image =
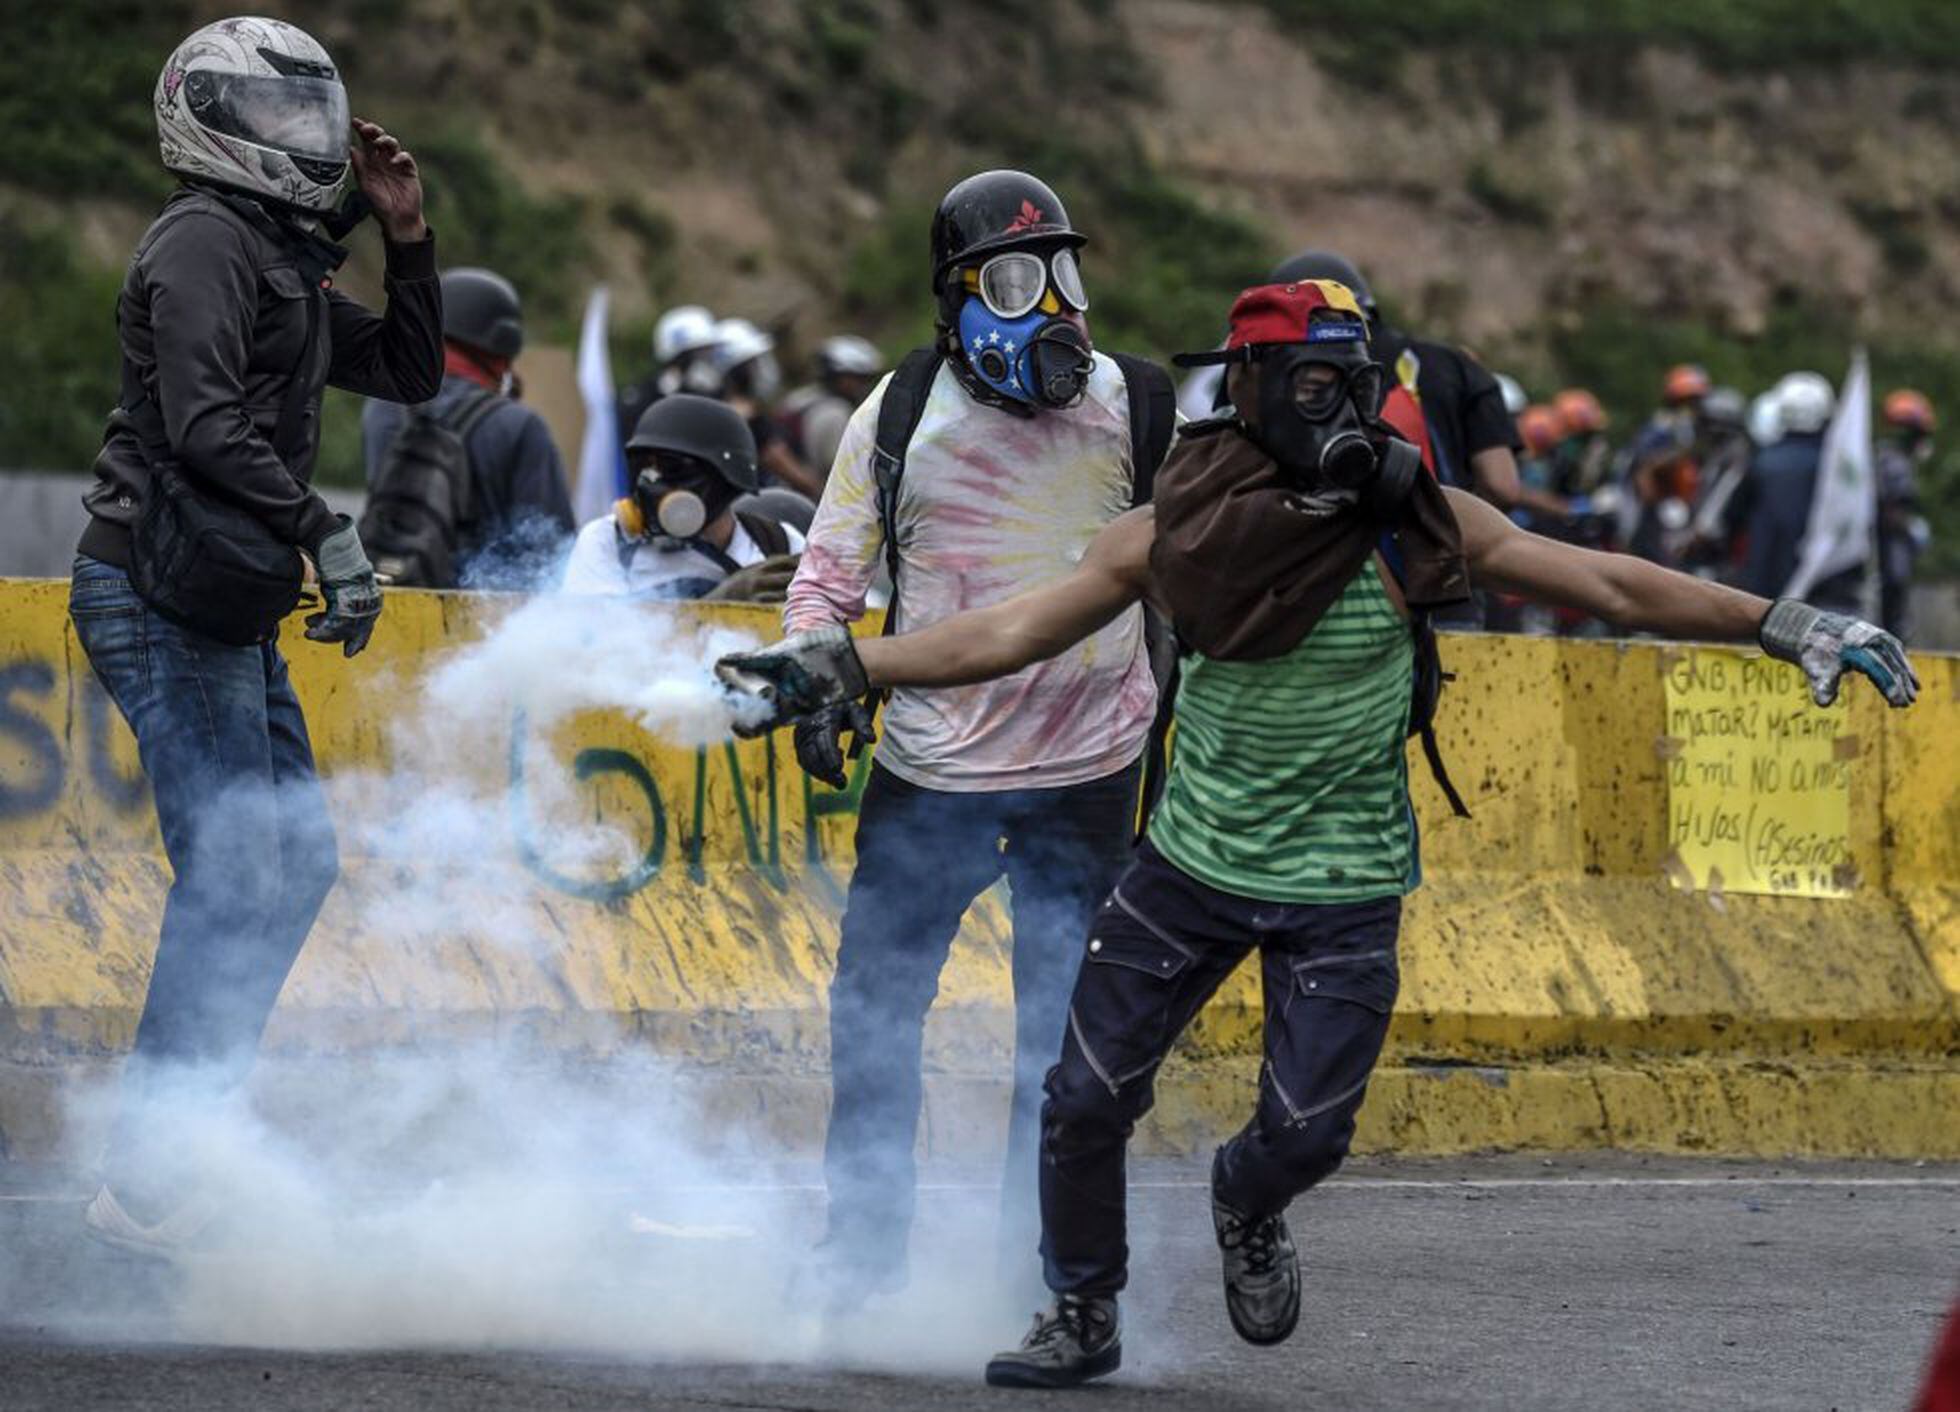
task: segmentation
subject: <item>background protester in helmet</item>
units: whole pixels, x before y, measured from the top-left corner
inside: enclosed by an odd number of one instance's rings
[[[535,586],[542,574],[555,567],[575,524],[566,469],[542,417],[521,403],[514,363],[524,344],[518,291],[504,278],[484,268],[447,270],[441,279],[445,363],[442,388],[433,400],[408,410],[388,400],[371,399],[364,408],[362,427],[369,500],[362,522],[363,538],[380,572],[395,581],[420,586],[515,590]],[[451,561],[449,573],[434,572],[418,555],[434,539]]]
[[[632,436],[644,412],[663,396],[683,391],[712,395],[715,383],[707,361],[715,342],[717,320],[707,308],[697,305],[682,305],[665,311],[656,322],[651,341],[653,362],[648,376],[622,390],[617,400],[617,425],[622,444]]]
[[[1734,575],[1737,538],[1733,510],[1757,450],[1747,430],[1747,401],[1737,388],[1716,385],[1701,400],[1696,412],[1696,451],[1698,469],[1690,530],[1681,566],[1696,574],[1726,580]]]
[[[789,393],[779,408],[776,420],[796,455],[821,480],[827,480],[850,416],[869,394],[885,368],[885,361],[874,345],[856,335],[837,335],[825,339],[817,348],[815,380]]]
[[[1697,364],[1681,364],[1669,369],[1663,378],[1661,406],[1638,429],[1623,453],[1622,483],[1628,497],[1625,527],[1628,551],[1671,567],[1681,567],[1691,539],[1692,508],[1697,498],[1701,473],[1700,408],[1712,385],[1706,370]]]
[[[827,1139],[828,1233],[811,1268],[820,1300],[846,1308],[903,1282],[914,1197],[913,1153],[921,1107],[922,1030],[951,941],[970,902],[1005,873],[1012,886],[1016,1041],[1003,1202],[1003,1273],[1025,1284],[1033,1277],[1035,1153],[1041,1078],[1057,1053],[1082,930],[1128,851],[1143,753],[1156,702],[1141,613],[1129,613],[1054,661],[988,686],[895,694],[864,792],[831,1001],[833,1100]],[[943,199],[932,223],[930,287],[937,304],[936,344],[908,355],[849,419],[784,616],[793,631],[859,619],[877,568],[895,561],[895,622],[915,628],[1067,574],[1095,533],[1147,494],[1175,417],[1172,384],[1160,367],[1093,350],[1077,253],[1084,242],[1053,189],[1022,171],[988,171],[959,182]],[[851,702],[804,724],[795,735],[804,770],[838,788],[847,783],[843,736],[862,708]]]
[[[791,526],[737,508],[738,499],[759,486],[755,444],[746,421],[729,405],[693,394],[679,393],[662,398],[644,413],[625,449],[633,490],[607,514],[581,527],[565,567],[563,593],[675,600],[782,601],[804,538]]]
[[[334,62],[306,33],[274,20],[234,18],[199,29],[168,58],[153,96],[163,163],[181,182],[135,249],[118,300],[123,390],[95,466],[69,602],[78,643],[136,737],[174,876],[101,1186],[84,1219],[98,1237],[154,1252],[186,1239],[198,1223],[201,1180],[182,1143],[183,1105],[161,1109],[161,1096],[196,1077],[200,1099],[214,1103],[247,1072],[269,1012],[337,874],[336,846],[302,716],[276,636],[240,646],[213,634],[234,626],[233,604],[195,597],[196,564],[183,564],[184,583],[166,581],[155,535],[182,506],[223,504],[289,563],[297,596],[300,550],[315,564],[325,610],[308,619],[307,637],[360,652],[374,628],[382,602],[356,530],[310,489],[324,385],[409,403],[433,397],[441,384],[440,293],[415,160],[378,125],[352,119]],[[386,312],[376,315],[330,287],[354,213],[339,219],[349,167],[384,236]]]
[[[1738,587],[1769,597],[1781,594],[1796,572],[1820,469],[1825,434],[1835,409],[1836,395],[1830,382],[1817,372],[1801,371],[1786,375],[1774,388],[1782,436],[1756,454],[1739,494],[1734,518],[1742,527],[1745,549]],[[1846,570],[1816,584],[1808,596],[1822,606],[1855,612],[1859,602],[1863,565]]]
[[[821,497],[823,477],[797,454],[773,412],[782,390],[782,374],[774,352],[774,338],[747,319],[731,318],[717,322],[715,343],[707,355],[707,369],[713,395],[726,402],[748,422],[756,447],[757,464],[765,477],[814,501]]]
[[[1875,449],[1878,490],[1877,546],[1879,557],[1882,621],[1887,630],[1910,641],[1910,590],[1915,563],[1931,544],[1931,530],[1922,512],[1918,473],[1931,457],[1937,421],[1932,403],[1918,390],[1899,389],[1887,394],[1882,404],[1882,434]]]

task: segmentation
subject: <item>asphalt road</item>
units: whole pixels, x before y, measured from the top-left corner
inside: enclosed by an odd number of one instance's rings
[[[815,1224],[816,1194],[794,1182],[765,1192],[782,1238],[757,1237],[758,1193],[667,1195],[624,1187],[502,1195],[498,1221],[469,1230],[447,1226],[422,1192],[413,1219],[438,1242],[393,1225],[370,1247],[360,1226],[337,1228],[330,1246],[283,1248],[275,1231],[243,1258],[188,1276],[105,1254],[75,1237],[80,1188],[55,1176],[0,1170],[0,1407],[29,1408],[836,1409],[840,1412],[1074,1404],[1095,1408],[1903,1409],[1938,1323],[1960,1286],[1960,1168],[1506,1157],[1442,1162],[1362,1161],[1293,1208],[1309,1286],[1302,1330],[1276,1351],[1238,1344],[1223,1314],[1199,1166],[1139,1164],[1134,1171],[1134,1282],[1125,1300],[1125,1370],[1095,1393],[1030,1395],[985,1389],[978,1372],[988,1348],[1015,1340],[1025,1319],[997,1304],[978,1230],[991,1218],[985,1185],[940,1172],[922,1199],[920,1285],[849,1329],[827,1331],[776,1295],[787,1253]],[[590,1219],[526,1221],[538,1204]],[[589,1278],[566,1274],[565,1251],[589,1263]],[[468,1201],[436,1195],[451,1213]]]

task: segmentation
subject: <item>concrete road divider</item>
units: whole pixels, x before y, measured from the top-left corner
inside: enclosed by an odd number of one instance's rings
[[[1474,818],[1452,819],[1416,752],[1410,778],[1422,828],[1424,885],[1410,902],[1402,945],[1403,985],[1390,1049],[1362,1118],[1361,1145],[1438,1152],[1511,1146],[1960,1157],[1960,659],[1920,656],[1924,697],[1911,712],[1889,712],[1860,681],[1828,722],[1837,834],[1805,856],[1831,859],[1830,897],[1738,892],[1698,865],[1679,804],[1691,790],[1773,813],[1782,805],[1716,767],[1684,780],[1669,693],[1699,661],[1673,646],[1450,636],[1439,734]],[[300,641],[287,648],[335,807],[345,870],[267,1035],[272,1067],[492,1038],[592,1060],[647,1047],[674,1056],[707,1105],[798,1142],[813,1137],[825,1111],[825,1003],[864,763],[847,791],[810,783],[781,738],[678,748],[620,711],[580,710],[542,725],[523,709],[524,686],[453,728],[426,719],[430,674],[513,611],[508,599],[393,592],[372,650],[351,662]],[[16,1157],[67,1150],[61,1092],[76,1076],[105,1074],[132,1035],[169,874],[129,735],[89,671],[65,618],[65,583],[0,580],[0,1138]],[[1010,1029],[1004,894],[990,893],[971,912],[944,979],[931,1033],[931,1143],[957,1149],[998,1145]],[[1244,971],[1207,1011],[1165,1073],[1149,1141],[1181,1150],[1215,1138],[1249,1113],[1260,1009],[1255,977]],[[770,636],[774,617],[761,609],[604,607]],[[1753,700],[1790,709],[1777,730],[1818,729],[1804,697],[1766,682]],[[1751,815],[1752,845],[1772,862],[1798,847]]]

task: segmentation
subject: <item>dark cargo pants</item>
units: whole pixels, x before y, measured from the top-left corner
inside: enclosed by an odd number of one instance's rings
[[[1045,1277],[1055,1292],[1114,1295],[1126,1282],[1125,1149],[1136,1122],[1152,1106],[1156,1070],[1174,1041],[1249,950],[1259,948],[1264,998],[1264,1056],[1254,1117],[1220,1152],[1215,1172],[1220,1198],[1248,1217],[1272,1214],[1333,1172],[1345,1157],[1369,1077],[1384,1042],[1399,981],[1396,952],[1401,899],[1314,905],[1263,902],[1218,891],[1189,877],[1146,844],[1096,916],[1074,992],[1060,1060],[1047,1074],[1040,1171]]]
[[[1002,1257],[1025,1259],[1036,1239],[1036,1158],[1043,1077],[1058,1051],[1083,937],[1099,903],[1130,856],[1140,769],[1132,766],[1102,779],[1056,788],[957,793],[922,788],[875,766],[864,793],[856,834],[856,854],[831,992],[833,1102],[825,1149],[830,1241],[845,1260],[881,1275],[902,1268],[914,1205],[916,1136],[922,1107],[922,1042],[925,1017],[936,995],[939,975],[966,909],[1004,873],[1012,890],[1015,1057],[1002,1202]]]

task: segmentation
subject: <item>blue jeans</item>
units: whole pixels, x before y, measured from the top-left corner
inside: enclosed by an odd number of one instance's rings
[[[825,1149],[830,1238],[851,1261],[880,1273],[902,1267],[915,1198],[914,1148],[922,1105],[922,1032],[952,940],[970,903],[1004,873],[1012,888],[1015,1055],[1002,1205],[1003,1273],[1030,1256],[1037,1245],[1036,1170],[1042,1078],[1060,1050],[1067,1005],[1087,924],[1130,852],[1140,770],[1134,766],[1099,780],[1055,788],[955,793],[922,788],[875,766],[862,801],[856,836],[856,862],[842,924],[831,1002],[833,1102]]]
[[[216,1095],[235,1087],[248,1071],[270,1012],[338,871],[336,844],[301,710],[277,645],[227,646],[158,617],[135,593],[124,570],[82,555],[73,567],[69,615],[92,667],[136,737],[174,879],[166,901],[151,978],[125,1080],[123,1112],[110,1151],[110,1175],[137,1182],[165,1132],[145,1141],[146,1102],[165,1083],[195,1070]]]

